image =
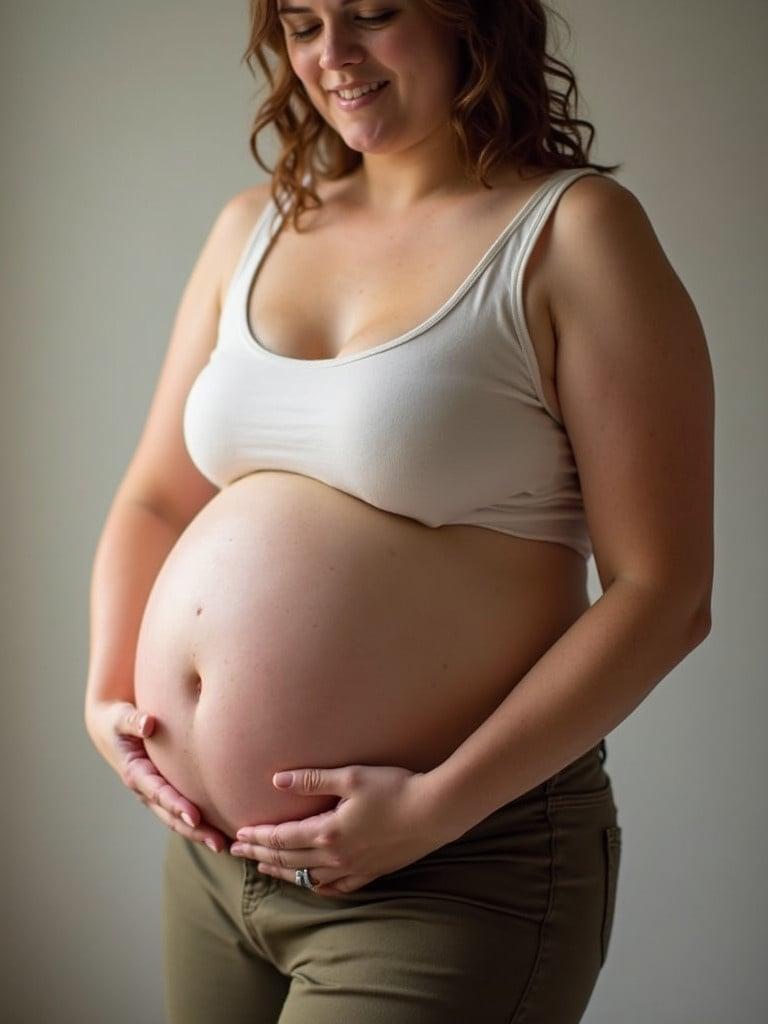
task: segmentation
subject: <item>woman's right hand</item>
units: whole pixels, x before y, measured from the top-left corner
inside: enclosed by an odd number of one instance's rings
[[[86,731],[100,754],[115,771],[126,786],[169,827],[186,838],[204,843],[217,853],[228,847],[229,841],[221,832],[202,822],[199,810],[164,779],[147,755],[143,739],[151,735],[155,725],[155,718],[150,714],[142,714],[132,703],[121,701],[108,701],[89,705],[85,717]]]

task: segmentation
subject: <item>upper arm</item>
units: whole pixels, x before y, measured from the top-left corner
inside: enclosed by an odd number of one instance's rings
[[[222,302],[232,273],[250,232],[269,195],[269,184],[262,184],[243,190],[229,200],[216,217],[184,287],[177,309],[170,338],[140,439],[119,487],[119,494],[152,507],[183,529],[218,490],[193,464],[184,444],[182,427],[184,404],[193,382],[208,360],[216,342]]]
[[[690,596],[708,620],[713,566],[714,383],[705,335],[693,302],[668,260],[638,199],[618,182],[588,176],[575,182],[564,194],[553,228],[550,304],[557,341],[556,374],[558,397],[578,468],[596,564],[604,589],[618,576]]]

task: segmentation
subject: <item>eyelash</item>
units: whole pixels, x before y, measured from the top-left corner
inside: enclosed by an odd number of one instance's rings
[[[359,16],[359,21],[370,23],[382,23],[393,17],[395,12],[385,12],[381,14],[367,17],[363,16]],[[315,29],[318,26],[313,26],[312,28],[304,30],[299,30],[291,32],[291,37],[299,41],[306,39]]]

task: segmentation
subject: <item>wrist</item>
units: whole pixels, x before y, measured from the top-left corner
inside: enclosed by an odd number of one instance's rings
[[[119,676],[100,671],[92,668],[87,677],[85,689],[85,704],[86,714],[90,707],[116,703],[134,703],[135,697],[132,679],[127,678],[123,675]]]
[[[430,833],[441,845],[454,841],[476,824],[481,819],[472,817],[472,812],[467,813],[453,797],[448,784],[448,780],[441,764],[428,771],[419,773],[415,777],[417,793],[417,804],[421,820],[426,819]]]

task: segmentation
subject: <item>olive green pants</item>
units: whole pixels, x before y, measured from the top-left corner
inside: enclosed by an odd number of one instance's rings
[[[446,1024],[452,1020],[477,1024],[576,1024],[582,1017],[607,954],[615,906],[621,841],[611,783],[603,765],[607,749],[604,741],[538,787],[499,809],[460,837],[417,861],[347,894],[324,897],[279,878],[258,874],[256,861],[218,853],[169,831],[164,867],[164,960],[167,1021],[175,1024]]]

